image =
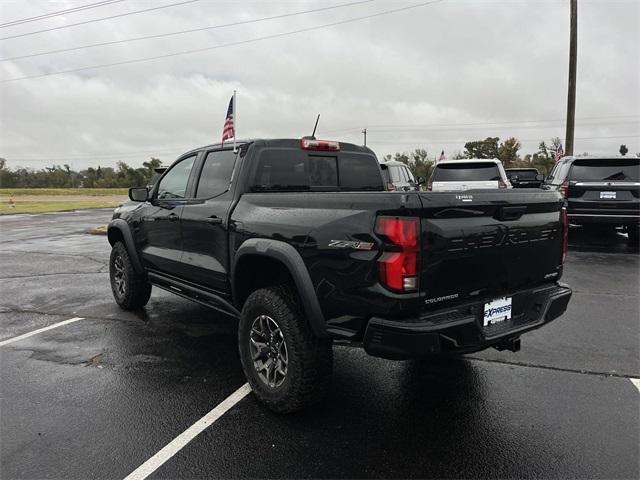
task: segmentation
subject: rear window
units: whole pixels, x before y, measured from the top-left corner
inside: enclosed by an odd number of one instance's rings
[[[444,164],[437,165],[434,174],[433,180],[438,182],[445,181],[459,182],[460,181],[496,181],[501,179],[497,165],[492,163],[461,163],[459,164]]]
[[[370,191],[380,191],[384,190],[378,162],[376,158],[370,155],[345,154],[338,157],[340,189],[348,191],[352,190],[359,191],[365,190]]]
[[[408,167],[403,167],[404,172],[407,180],[408,182],[413,183],[414,181],[413,175],[409,169]]]
[[[629,159],[575,160],[570,171],[569,179],[575,181],[632,181],[637,182],[640,178],[640,159],[629,158]]]
[[[535,180],[537,175],[538,175],[538,172],[534,170],[510,170],[506,172],[509,177],[516,176],[517,176],[519,180]]]
[[[261,152],[257,163],[252,190],[257,191],[279,191],[283,190],[296,191],[360,191],[364,190],[379,191],[384,190],[379,165],[376,158],[370,155],[350,153],[325,154],[292,149],[266,149]]]

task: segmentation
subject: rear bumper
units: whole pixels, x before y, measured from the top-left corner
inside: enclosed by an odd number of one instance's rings
[[[585,213],[568,210],[568,216],[570,223],[581,225],[590,224],[628,225],[640,224],[640,216],[636,213],[625,213],[617,212],[613,213],[593,212]]]
[[[499,346],[516,339],[524,332],[535,329],[557,318],[564,313],[572,294],[571,289],[565,284],[557,283],[552,285],[514,292],[507,295],[513,297],[513,315],[511,319],[488,327],[483,327],[484,301],[468,303],[454,308],[429,312],[416,319],[409,319],[405,321],[391,320],[374,317],[369,322],[364,335],[363,346],[370,355],[394,359],[403,359],[441,353],[467,353],[481,350],[491,346]]]

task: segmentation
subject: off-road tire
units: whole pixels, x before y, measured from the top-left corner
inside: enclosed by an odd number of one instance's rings
[[[146,275],[137,273],[134,268],[130,257],[125,245],[121,242],[116,242],[112,248],[109,264],[110,270],[110,281],[113,295],[116,302],[123,310],[133,310],[141,308],[147,304],[151,294],[152,286],[147,280]],[[121,292],[116,281],[118,273],[118,266],[120,266],[124,288]],[[117,264],[118,260],[122,263]]]
[[[330,387],[333,361],[332,342],[328,339],[319,339],[314,336],[304,316],[298,296],[291,287],[277,286],[254,291],[247,299],[242,310],[238,332],[240,357],[245,375],[256,397],[271,410],[280,413],[288,413],[304,409],[323,400],[326,396]],[[276,321],[283,335],[288,353],[287,373],[282,385],[275,387],[269,386],[260,378],[251,355],[250,346],[250,334],[254,320],[262,315],[267,315]]]

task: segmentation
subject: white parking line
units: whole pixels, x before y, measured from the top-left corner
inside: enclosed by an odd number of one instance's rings
[[[629,379],[638,390],[640,393],[640,379],[636,378],[629,378]]]
[[[38,329],[34,331],[13,337],[6,340],[0,341],[0,347],[32,336],[40,333],[46,331],[62,326],[79,321],[85,319],[81,317],[75,317],[70,319],[63,321],[57,323],[49,326]]]
[[[144,480],[183,448],[198,435],[222,416],[251,392],[250,386],[246,383],[229,396],[212,410],[169,443],[148,460],[126,477],[125,480]]]

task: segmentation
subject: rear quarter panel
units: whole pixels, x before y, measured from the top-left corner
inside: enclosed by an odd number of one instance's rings
[[[337,192],[280,193],[250,193],[242,196],[232,215],[231,222],[235,224],[231,242],[233,252],[248,238],[267,238],[284,241],[294,246],[303,259],[308,270],[329,329],[354,332],[363,327],[363,322],[372,315],[401,316],[407,307],[407,301],[419,303],[419,295],[396,295],[379,286],[377,271],[377,259],[380,255],[380,240],[373,234],[376,215],[419,216],[421,204],[417,195],[398,192]],[[339,241],[371,243],[371,249],[365,250],[345,246]]]

